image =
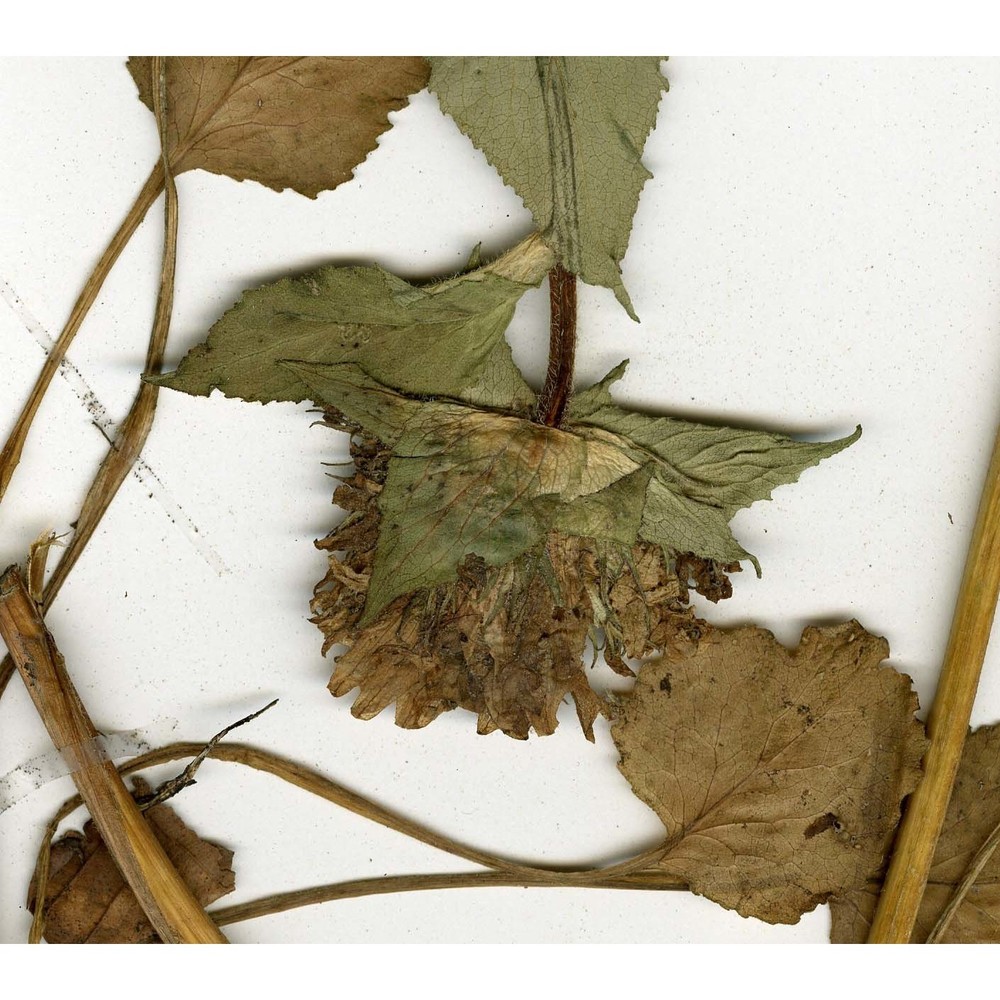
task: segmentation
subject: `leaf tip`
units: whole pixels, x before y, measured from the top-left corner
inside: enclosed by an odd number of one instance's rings
[[[862,434],[862,427],[859,423],[852,433],[842,438],[833,441],[829,443],[830,450],[826,457],[830,457],[846,449],[858,441]]]
[[[625,358],[620,362],[602,379],[600,383],[603,387],[608,388],[622,379],[626,372],[631,359]]]
[[[618,301],[625,310],[630,319],[639,324],[640,320],[634,309],[631,299],[621,280],[618,280],[613,289],[615,295]]]

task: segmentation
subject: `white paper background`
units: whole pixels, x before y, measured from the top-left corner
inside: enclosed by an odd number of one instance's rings
[[[633,324],[605,289],[581,288],[578,382],[588,384],[626,355],[633,360],[618,397],[631,404],[827,437],[864,425],[861,442],[735,519],[734,530],[765,568],[736,577],[734,599],[705,613],[715,622],[758,621],[792,644],[805,623],[853,617],[890,640],[894,664],[911,674],[925,706],[931,698],[999,410],[998,278],[1000,274],[1000,63],[994,61],[674,59],[666,67],[671,84],[644,158],[654,175],[643,193],[623,273],[642,325]],[[48,619],[96,724],[110,731],[179,720],[166,739],[202,739],[277,695],[280,706],[235,736],[309,764],[385,804],[472,844],[536,862],[588,864],[613,860],[655,841],[660,825],[620,778],[605,724],[588,745],[567,705],[555,736],[523,742],[476,736],[473,716],[455,711],[418,733],[396,729],[389,713],[363,724],[324,689],[330,671],[306,605],[325,558],[311,546],[336,518],[322,464],[347,455],[341,438],[312,424],[307,405],[257,405],[164,392],[145,457],[181,519],[130,476]],[[181,226],[176,308],[168,360],[171,368],[246,287],[331,260],[376,261],[409,277],[453,272],[479,240],[488,255],[506,248],[532,227],[524,207],[425,92],[414,99],[351,183],[314,201],[198,172],[179,178]],[[157,157],[155,129],[119,60],[4,60],[0,73],[0,430],[7,433],[44,356],[29,327],[57,334],[85,277]],[[829,926],[825,907],[791,927],[767,927],[685,894],[497,889],[416,894],[328,904],[229,928],[236,941],[823,941]],[[264,776],[210,761],[175,806],[203,834],[235,848],[238,890],[226,903],[316,883],[394,873],[457,870],[465,866]],[[19,560],[40,530],[66,531],[106,445],[68,382],[56,378],[0,515],[0,562]],[[158,205],[124,254],[74,346],[71,359],[116,421],[126,414],[143,360],[155,294],[162,226]],[[42,824],[72,789],[62,777],[0,814],[0,941],[24,940],[29,920],[23,897]],[[48,740],[17,679],[0,702],[0,774],[47,750]],[[518,362],[537,385],[544,369],[548,306],[544,289],[525,296],[510,334]],[[988,657],[974,723],[1000,717],[1000,649]],[[194,544],[186,519],[227,570],[220,576]]]

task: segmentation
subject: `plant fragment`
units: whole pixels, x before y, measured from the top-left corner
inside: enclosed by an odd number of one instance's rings
[[[478,556],[488,566],[500,566],[536,547],[551,530],[628,546],[642,541],[661,546],[669,558],[684,552],[722,563],[751,557],[733,537],[727,523],[738,510],[770,495],[773,486],[796,479],[803,469],[847,447],[860,433],[832,442],[804,444],[776,434],[715,427],[631,412],[610,402],[607,385],[621,374],[621,366],[604,382],[579,396],[562,429],[546,427],[524,418],[440,400],[425,400],[395,392],[353,364],[326,365],[285,362],[311,389],[313,398],[334,407],[392,450],[378,504],[383,519],[362,624],[369,624],[395,597],[454,579],[464,558]]]
[[[543,279],[553,262],[551,251],[534,235],[494,261],[440,282],[416,285],[377,267],[328,267],[249,290],[210,330],[206,341],[189,352],[177,369],[151,381],[194,395],[207,395],[217,387],[224,395],[257,402],[302,401],[310,398],[309,386],[278,362],[285,359],[326,363],[354,363],[373,378],[402,391],[420,395],[439,395],[480,405],[529,412],[535,397],[514,364],[504,335],[520,297]]]
[[[0,452],[0,500],[3,496],[17,466],[32,423],[46,391],[113,266],[165,186],[167,175],[200,168],[240,180],[251,179],[279,191],[289,187],[311,198],[348,180],[375,146],[379,135],[389,128],[388,112],[403,107],[411,94],[425,87],[429,68],[423,58],[374,58],[158,57],[166,64],[167,148],[163,163],[158,161],[80,293],[64,327],[46,360],[12,431]],[[154,57],[134,57],[127,63],[143,102],[153,111],[159,82],[154,76]]]
[[[1000,822],[1000,724],[974,730],[966,740],[952,794],[911,939],[912,944],[925,942],[977,852]],[[958,907],[940,939],[942,943],[1000,943],[1000,854],[994,852],[986,861],[975,882]],[[832,928],[832,943],[862,943],[867,939],[878,896],[879,883],[875,880],[869,885],[831,900]]]
[[[349,516],[317,545],[331,553],[312,607],[327,642],[347,645],[329,685],[334,695],[360,688],[353,713],[367,719],[394,702],[399,725],[420,727],[455,706],[474,711],[483,734],[497,729],[517,738],[554,731],[559,705],[570,695],[587,738],[599,713],[615,714],[623,770],[668,826],[664,845],[604,870],[559,873],[501,862],[494,866],[507,882],[676,889],[684,883],[730,907],[772,920],[791,920],[827,896],[863,885],[886,847],[901,797],[915,785],[922,743],[906,679],[878,665],[888,650],[856,624],[806,631],[799,650],[788,652],[757,628],[724,633],[696,618],[687,598],[691,585],[714,601],[731,593],[729,577],[749,555],[728,529],[733,514],[857,439],[811,444],[764,432],[708,426],[627,411],[610,394],[626,362],[545,422],[503,336],[518,299],[547,272],[609,285],[634,318],[619,268],[645,172],[639,159],[663,86],[657,60],[544,60],[533,62],[547,133],[548,191],[525,186],[543,232],[494,262],[432,285],[414,285],[377,268],[331,268],[249,292],[175,374],[160,378],[150,362],[147,382],[206,394],[217,386],[248,399],[321,402],[327,424],[350,433],[355,469],[334,494]],[[288,126],[245,119],[281,100],[293,65],[308,83],[319,60],[189,60],[175,60],[163,177],[197,166],[316,196],[324,169],[345,181],[388,124],[383,107],[342,143],[336,162],[307,142],[305,160],[291,164],[273,142]],[[89,827],[54,846],[51,889],[70,940],[153,939],[155,933],[121,879],[113,885],[98,834]],[[592,120],[586,108],[623,89],[604,67],[642,64],[646,77],[655,62],[655,101],[623,115],[650,125],[625,128],[611,99]],[[662,655],[642,669],[637,691],[618,702],[591,690],[581,657],[588,637],[620,674],[631,674],[626,659]],[[613,219],[598,226],[587,142],[603,148],[614,131],[622,161],[611,164]],[[489,60],[437,60],[445,95],[450,62],[464,94]],[[166,76],[137,58],[130,67],[146,100]],[[870,741],[892,732],[896,745],[841,760],[859,731]],[[694,711],[679,723],[661,708],[663,694]],[[718,725],[710,764],[701,720],[714,715]],[[754,732],[760,706],[773,711],[768,733]],[[165,794],[190,781],[211,743]],[[262,911],[265,902],[230,909],[231,920]],[[425,70],[420,60],[344,60],[414,65],[413,80]],[[567,350],[563,400],[572,387],[572,349]],[[689,786],[705,796],[689,818]],[[419,887],[462,883],[433,875]],[[217,139],[233,129],[246,149]],[[794,704],[802,691],[826,705]],[[260,82],[273,72],[278,99]],[[678,754],[696,765],[673,770]],[[373,105],[365,93],[353,112]],[[725,679],[724,699],[710,686]],[[362,891],[340,885],[334,895]]]
[[[443,712],[460,706],[477,714],[480,734],[499,730],[516,738],[553,732],[557,724],[557,708],[568,694],[573,698],[583,731],[592,741],[594,720],[608,706],[590,687],[582,657],[588,636],[597,640],[595,621],[603,626],[607,661],[621,673],[630,674],[623,657],[644,655],[669,642],[677,631],[697,627],[693,612],[687,605],[687,583],[668,567],[660,548],[639,544],[629,549],[551,531],[536,549],[494,569],[475,556],[462,562],[456,581],[439,584],[420,594],[396,598],[370,625],[361,624],[382,516],[375,501],[385,480],[388,452],[377,440],[357,435],[351,444],[357,470],[335,492],[334,501],[349,511],[348,518],[317,545],[330,553],[328,569],[312,603],[314,621],[325,634],[324,653],[339,642],[351,647],[339,657],[329,687],[336,697],[360,689],[351,711],[359,718],[372,718],[395,701],[395,722],[405,728],[423,727]]]
[[[717,427],[629,411],[615,402],[610,388],[624,373],[625,363],[573,398],[559,429],[534,422],[535,398],[515,367],[503,333],[517,301],[552,259],[534,237],[493,263],[440,283],[417,287],[376,268],[329,268],[250,291],[161,384],[202,395],[215,387],[257,401],[314,399],[332,409],[331,424],[364,436],[369,469],[354,494],[338,494],[353,516],[342,528],[374,551],[349,573],[332,566],[333,576],[351,591],[349,614],[318,612],[329,644],[361,645],[339,665],[331,687],[339,694],[359,684],[365,691],[354,711],[367,718],[395,700],[399,723],[414,727],[459,704],[477,711],[481,732],[499,728],[512,735],[552,731],[555,705],[572,689],[587,734],[600,705],[578,684],[579,658],[588,635],[603,629],[613,664],[621,666],[621,643],[643,644],[623,635],[608,595],[651,549],[663,565],[650,570],[649,586],[686,594],[687,578],[677,577],[676,560],[689,554],[698,573],[710,578],[750,556],[728,529],[732,515],[854,441],[860,432],[832,442],[806,443],[768,432]],[[459,608],[493,631],[474,668],[463,655],[458,674],[427,661],[413,647],[440,649],[438,622],[455,623]],[[568,631],[537,624],[536,656],[525,656],[515,639],[518,606],[542,609],[579,626]],[[516,683],[501,663],[535,663]],[[567,647],[544,652],[559,634]],[[505,697],[486,698],[490,686]]]
[[[921,901],[934,861],[936,843],[946,817],[958,770],[1000,595],[1000,435],[998,431],[982,492],[952,622],[938,686],[928,715],[927,730],[931,742],[925,763],[926,777],[907,805],[871,928],[870,943],[903,943],[910,939],[920,913]]]
[[[12,564],[0,577],[0,632],[52,742],[72,766],[72,777],[115,861],[157,933],[169,943],[225,943],[225,939],[192,895],[141,815],[114,765],[103,755],[99,735],[70,678],[64,660],[43,621],[40,607],[34,602],[17,566]]]
[[[161,940],[146,917],[136,897],[126,884],[92,820],[88,820],[82,832],[70,831],[52,845],[44,904],[44,937],[50,943],[157,943]],[[235,877],[232,867],[232,851],[204,840],[187,827],[170,807],[160,804],[145,810],[145,818],[173,864],[200,905],[206,906],[235,889]],[[140,802],[151,789],[141,778],[133,780],[133,796]],[[27,907],[34,914],[39,904],[34,878],[28,893]]]

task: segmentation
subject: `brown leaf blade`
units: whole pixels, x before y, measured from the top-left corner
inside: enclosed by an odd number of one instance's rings
[[[376,147],[378,136],[389,128],[388,112],[404,107],[410,95],[425,87],[430,69],[421,57],[337,57],[175,57],[167,60],[169,158],[174,174],[200,168],[238,180],[252,180],[279,191],[289,187],[311,198],[350,179],[355,169]],[[152,110],[151,57],[131,57],[127,63],[143,102]]]
[[[158,943],[160,939],[144,914],[135,896],[127,886],[92,820],[88,820],[82,833],[73,830],[52,845],[49,876],[45,897],[45,939],[50,943]],[[235,876],[231,866],[233,855],[232,851],[204,840],[186,826],[173,810],[163,804],[146,810],[145,817],[170,859],[201,905],[206,906],[235,889]],[[33,913],[37,905],[35,881],[29,886],[28,907]],[[148,794],[149,788],[141,779],[135,779],[134,795]]]
[[[1000,821],[1000,724],[978,728],[967,738],[944,825],[936,850],[927,888],[919,910],[911,941],[917,943],[926,941],[977,852]],[[1000,853],[994,852],[949,923],[940,943],[1000,943]],[[831,900],[832,943],[862,943],[867,939],[878,896],[878,884]]]
[[[694,891],[740,913],[777,923],[795,923],[803,913],[848,887],[863,887],[881,862],[898,819],[900,800],[915,787],[926,742],[913,714],[918,704],[907,677],[880,663],[889,654],[885,640],[867,633],[856,621],[828,627],[805,629],[798,647],[789,651],[765,630],[750,626],[728,632],[704,626],[700,640],[644,666],[611,731],[622,756],[620,767],[636,794],[655,810],[667,828],[668,848],[658,867],[687,881]]]

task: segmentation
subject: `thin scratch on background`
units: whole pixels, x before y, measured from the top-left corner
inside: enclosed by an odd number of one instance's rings
[[[157,501],[171,522],[180,530],[213,570],[221,575],[231,571],[215,549],[204,539],[195,523],[174,499],[158,475],[141,454],[131,472],[142,484],[150,498]],[[94,425],[109,442],[116,440],[118,429],[108,412],[77,366],[65,358],[59,368],[59,372],[87,412]],[[55,343],[42,324],[32,313],[7,280],[0,278],[0,296],[27,331],[48,355]]]

